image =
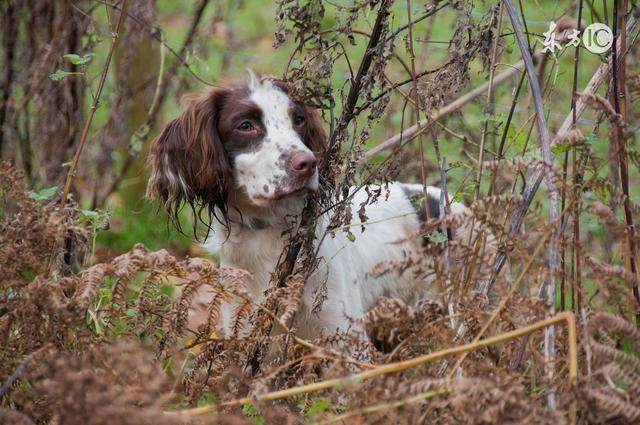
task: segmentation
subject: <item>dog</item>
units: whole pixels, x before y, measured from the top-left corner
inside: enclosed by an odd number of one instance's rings
[[[175,220],[182,204],[207,208],[213,217],[214,234],[204,245],[219,257],[221,266],[243,269],[249,272],[248,293],[257,304],[262,301],[287,239],[283,234],[291,225],[291,218],[300,215],[308,194],[319,189],[318,159],[326,146],[327,137],[320,114],[314,108],[292,100],[286,85],[274,79],[251,76],[246,83],[224,88],[214,88],[203,95],[191,98],[181,116],[168,124],[153,143],[150,154],[152,170],[148,189]],[[380,297],[394,297],[411,304],[433,295],[433,273],[417,279],[410,273],[371,273],[379,265],[403,261],[424,249],[425,239],[419,235],[426,215],[423,185],[394,182],[381,186],[370,186],[368,192],[378,191],[382,194],[366,207],[367,222],[350,225],[349,232],[338,231],[323,238],[329,219],[326,215],[320,218],[316,227],[319,265],[304,286],[301,303],[293,325],[299,337],[311,339],[349,331],[363,331],[359,322]],[[426,187],[427,208],[432,219],[440,216],[440,188]],[[233,314],[241,300],[233,300],[222,307],[222,334],[230,336]],[[352,201],[352,210],[357,212],[368,199],[367,190],[356,191]],[[314,309],[317,293],[326,284],[326,296],[319,309]],[[460,203],[452,202],[449,207],[451,214],[463,214],[467,208]],[[205,306],[212,296],[203,289],[196,300]]]

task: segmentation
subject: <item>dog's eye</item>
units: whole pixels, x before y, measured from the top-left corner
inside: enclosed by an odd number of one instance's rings
[[[294,114],[293,121],[294,125],[298,126],[304,123],[305,120],[304,115],[300,114],[296,114],[295,116]]]
[[[243,121],[237,128],[238,130],[247,132],[248,131],[252,131],[254,128],[253,124],[249,121]]]

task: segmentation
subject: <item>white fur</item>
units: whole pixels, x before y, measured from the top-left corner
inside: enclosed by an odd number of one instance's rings
[[[263,122],[266,129],[266,134],[262,142],[257,150],[240,154],[235,159],[235,168],[243,173],[236,173],[236,186],[245,190],[250,200],[256,205],[265,206],[280,192],[288,192],[299,188],[293,187],[284,165],[294,153],[302,151],[312,154],[311,150],[306,146],[293,128],[289,110],[292,104],[288,96],[279,89],[268,79],[260,81],[252,79],[249,86],[251,92],[250,99],[263,111]],[[307,189],[318,190],[318,175],[317,170],[305,185]]]
[[[299,335],[306,338],[312,338],[358,327],[352,319],[359,319],[370,309],[381,296],[396,297],[411,303],[434,294],[431,275],[424,280],[415,280],[409,272],[401,276],[394,272],[375,277],[370,273],[375,266],[383,262],[399,261],[411,254],[420,254],[419,221],[415,210],[405,193],[406,189],[420,194],[421,186],[391,182],[387,198],[384,190],[378,201],[366,207],[368,221],[363,230],[356,217],[349,229],[355,238],[352,242],[342,230],[335,231],[335,236],[326,234],[318,251],[320,266],[305,285],[301,307],[296,317],[295,326]],[[206,248],[220,257],[221,266],[245,269],[253,274],[247,287],[255,303],[261,302],[286,240],[281,236],[286,224],[283,216],[265,212],[261,219],[271,215],[270,226],[260,230],[234,225],[228,238],[224,229],[219,229],[213,238],[206,243]],[[323,303],[319,313],[311,313],[317,290],[326,281],[327,298]],[[224,329],[229,332],[235,302],[223,309]],[[368,195],[361,189],[353,198],[352,209],[357,211]],[[318,239],[322,238],[325,232],[328,217],[321,217],[317,230]],[[460,204],[452,204],[452,213],[460,213],[466,208]],[[428,187],[429,196],[440,197],[440,189]],[[290,200],[289,208],[302,207],[301,200]],[[208,295],[200,300],[206,302]]]

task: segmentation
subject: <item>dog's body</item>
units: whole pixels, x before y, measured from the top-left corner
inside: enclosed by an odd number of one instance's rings
[[[247,270],[252,275],[248,287],[252,299],[258,304],[263,298],[286,240],[283,234],[302,210],[307,192],[319,189],[316,158],[326,144],[326,135],[316,111],[295,102],[289,97],[284,86],[270,79],[252,79],[247,85],[229,89],[216,89],[192,102],[182,116],[169,124],[155,142],[151,154],[153,169],[149,190],[158,197],[167,211],[175,217],[183,203],[208,207],[218,220],[213,238],[207,241],[206,246],[219,255],[221,265]],[[311,338],[359,327],[357,322],[381,296],[396,297],[412,303],[432,293],[433,273],[424,273],[417,279],[413,273],[374,273],[374,269],[384,263],[401,262],[422,252],[424,240],[420,235],[420,226],[425,214],[420,208],[423,190],[421,185],[391,183],[382,188],[377,200],[366,206],[367,221],[362,229],[361,223],[350,223],[351,236],[341,228],[326,236],[327,216],[321,217],[317,226],[319,267],[305,284],[301,305],[294,325],[300,336]],[[427,201],[431,217],[439,215],[440,189],[429,187]],[[223,332],[229,333],[236,301],[223,307]],[[359,190],[352,199],[352,211],[358,211],[367,198],[365,190]],[[319,289],[326,284],[326,297],[316,310]],[[466,207],[455,203],[450,206],[452,214],[460,213]],[[198,295],[198,301],[206,303],[211,296],[204,291]]]
[[[328,216],[321,217],[316,230],[317,240],[322,242],[318,248],[319,267],[305,284],[302,300],[294,325],[298,334],[306,338],[331,335],[337,331],[344,331],[348,328],[357,329],[358,325],[355,319],[360,319],[382,296],[398,298],[412,304],[433,294],[433,274],[418,279],[410,272],[401,274],[396,272],[375,273],[375,269],[381,265],[396,262],[400,265],[411,255],[423,255],[423,240],[420,236],[420,214],[411,198],[416,199],[422,196],[421,185],[390,183],[387,187],[383,187],[380,199],[366,207],[367,222],[363,228],[355,218],[349,227],[352,236],[340,229],[332,235],[325,235]],[[252,275],[248,288],[253,299],[258,302],[262,300],[286,241],[282,235],[290,223],[285,222],[284,216],[267,212],[271,216],[252,217],[248,222],[260,222],[260,226],[232,225],[229,238],[223,228],[216,229],[215,236],[206,246],[219,256],[221,265],[250,271]],[[319,313],[312,313],[313,307],[319,296],[319,290],[325,283],[327,292]],[[352,208],[355,212],[367,198],[365,190],[357,191],[352,202]],[[226,305],[223,317],[227,331],[231,326],[231,318],[236,305]],[[289,200],[290,213],[302,211],[303,201],[302,197]],[[428,187],[430,205],[437,205],[440,193],[439,189]],[[453,204],[454,213],[465,209],[461,204]],[[206,303],[208,296],[203,292],[201,300]]]

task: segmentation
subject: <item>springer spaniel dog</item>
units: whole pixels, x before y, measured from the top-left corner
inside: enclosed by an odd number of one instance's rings
[[[219,256],[221,266],[243,269],[251,273],[248,290],[255,302],[261,302],[286,241],[284,233],[291,225],[291,217],[300,216],[307,194],[319,189],[317,159],[325,146],[327,136],[317,110],[292,100],[285,85],[273,79],[251,77],[248,82],[234,87],[212,89],[203,95],[192,99],[180,117],[170,122],[154,142],[151,152],[152,173],[149,183],[150,194],[158,198],[167,212],[176,220],[180,207],[186,203],[194,207],[208,208],[213,216],[214,233],[204,245]],[[375,267],[385,263],[400,262],[424,249],[420,228],[424,217],[422,185],[395,183],[385,186],[377,200],[366,207],[367,222],[363,228],[359,223],[350,227],[353,236],[338,231],[321,239],[328,223],[328,216],[320,217],[316,231],[321,244],[317,250],[320,266],[305,285],[300,307],[293,325],[299,336],[311,339],[357,328],[358,322],[375,304],[380,297],[393,297],[414,303],[433,294],[433,276],[417,279],[410,273],[371,273]],[[222,307],[222,332],[229,336],[233,313],[241,300],[235,300]],[[439,217],[440,189],[427,187],[429,217]],[[316,292],[325,283],[327,294],[319,312],[312,311]],[[356,212],[368,197],[363,189],[353,196],[352,209]],[[451,203],[451,214],[459,214],[467,209],[461,204]],[[203,289],[197,300],[205,304],[212,296]]]

